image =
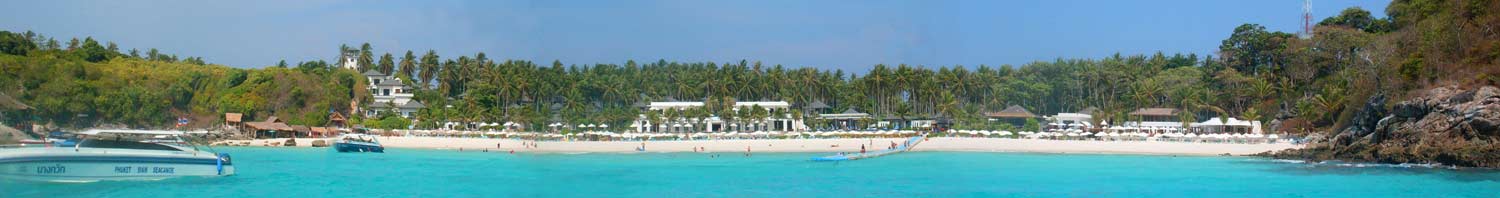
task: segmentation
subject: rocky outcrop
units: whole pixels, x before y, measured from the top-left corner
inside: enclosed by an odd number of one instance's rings
[[[1305,148],[1268,153],[1264,155],[1280,158],[1320,161],[1325,160],[1339,160],[1359,162],[1440,164],[1470,167],[1500,167],[1500,88],[1487,86],[1476,89],[1465,90],[1454,87],[1445,87],[1428,90],[1423,96],[1395,103],[1387,111],[1384,98],[1379,96],[1374,97],[1356,113],[1348,126],[1325,135],[1328,141],[1314,141]]]
[[[314,147],[328,147],[329,145],[328,143],[323,140],[315,140],[311,142],[311,146]]]
[[[288,139],[281,145],[290,147],[294,146],[297,146],[297,141],[294,139]]]

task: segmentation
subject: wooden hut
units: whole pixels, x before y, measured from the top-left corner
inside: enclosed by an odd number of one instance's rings
[[[271,116],[264,121],[258,122],[248,122],[244,123],[251,132],[253,138],[273,138],[290,136],[296,130],[282,121],[282,120],[275,116]]]

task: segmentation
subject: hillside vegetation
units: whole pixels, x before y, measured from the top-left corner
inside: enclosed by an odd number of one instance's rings
[[[152,53],[153,59],[106,50],[90,39],[85,42],[66,49],[33,48],[23,53],[0,54],[0,90],[34,107],[33,116],[36,122],[76,128],[92,127],[98,124],[118,124],[133,128],[159,128],[172,126],[178,117],[190,117],[196,127],[216,126],[222,122],[223,113],[230,112],[244,113],[252,118],[263,118],[274,115],[286,118],[290,123],[320,126],[325,124],[329,110],[348,110],[350,99],[362,93],[355,85],[361,84],[363,77],[351,71],[333,70],[299,70],[275,67],[260,69],[242,69],[202,63],[201,59],[193,58],[184,61],[172,60],[176,57]]]
[[[1228,31],[1216,55],[1162,53],[1077,59],[1063,58],[1017,65],[973,66],[874,65],[867,71],[824,70],[806,66],[785,66],[745,60],[722,62],[627,61],[623,63],[564,64],[560,59],[541,64],[526,60],[490,60],[484,53],[443,58],[433,50],[378,55],[370,44],[342,48],[337,53],[353,52],[360,67],[398,75],[419,89],[415,95],[428,106],[416,115],[417,128],[433,128],[438,121],[519,122],[538,129],[554,122],[608,124],[621,131],[641,113],[655,119],[718,116],[734,122],[750,122],[784,114],[732,112],[723,108],[736,101],[783,100],[797,104],[826,103],[836,112],[853,109],[881,117],[954,119],[958,129],[1014,129],[1023,127],[984,121],[983,113],[1015,105],[1043,115],[1097,107],[1099,120],[1130,120],[1125,114],[1137,108],[1168,107],[1186,110],[1178,117],[1184,121],[1199,121],[1220,115],[1263,121],[1275,132],[1299,136],[1346,129],[1372,96],[1401,100],[1418,97],[1428,88],[1449,86],[1474,87],[1495,83],[1500,77],[1500,39],[1496,39],[1496,1],[1450,1],[1398,0],[1387,7],[1388,18],[1354,7],[1321,21],[1310,35],[1284,33],[1248,23]],[[6,33],[0,39],[0,56],[0,90],[36,105],[40,121],[79,126],[113,122],[139,127],[168,127],[174,117],[187,115],[204,124],[225,112],[244,112],[259,119],[271,115],[291,118],[294,124],[320,125],[329,110],[347,112],[350,99],[367,97],[355,71],[336,69],[319,60],[254,69],[240,69],[204,63],[201,58],[176,59],[176,55],[126,53],[90,39],[70,41],[66,48],[57,41],[29,33]],[[634,106],[645,101],[710,101],[711,107],[692,111],[642,112]],[[365,125],[378,128],[403,128],[405,119],[366,118]],[[796,109],[786,113],[798,117],[813,117],[817,114]],[[814,128],[828,123],[812,122]]]

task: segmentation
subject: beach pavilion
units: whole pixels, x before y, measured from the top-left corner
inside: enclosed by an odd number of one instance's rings
[[[819,114],[830,113],[831,108],[832,107],[821,101],[814,101],[803,105],[802,104],[803,112],[811,114]]]
[[[639,114],[637,120],[632,122],[630,126],[636,131],[643,132],[659,132],[663,131],[678,132],[685,132],[697,130],[702,130],[710,132],[723,131],[732,128],[745,128],[738,123],[727,123],[718,116],[711,116],[704,118],[691,118],[682,116],[674,120],[663,120],[664,123],[652,124],[645,114]],[[780,112],[784,115],[772,115],[767,119],[759,121],[752,121],[746,124],[763,127],[762,131],[795,131],[807,129],[802,120],[792,119],[789,110],[792,106],[786,101],[745,101],[734,103],[734,110],[758,106],[773,112]],[[645,106],[647,111],[684,110],[688,109],[701,108],[705,105],[704,102],[651,102]],[[659,129],[653,126],[663,127]]]
[[[1128,114],[1130,116],[1138,118],[1136,122],[1127,122],[1126,125],[1137,131],[1151,133],[1185,132],[1186,130],[1176,115],[1182,112],[1174,108],[1141,108]]]
[[[1084,130],[1089,130],[1094,128],[1092,121],[1093,121],[1093,116],[1089,114],[1077,113],[1057,113],[1059,114],[1047,117],[1048,123],[1044,130],[1049,131],[1064,131],[1073,129]]]
[[[1235,134],[1253,134],[1258,135],[1263,133],[1260,122],[1258,121],[1251,121],[1241,120],[1232,117],[1228,118],[1219,117],[1215,117],[1202,122],[1191,124],[1192,128],[1192,132],[1208,134],[1218,134],[1222,133]]]
[[[870,118],[869,114],[857,111],[856,109],[850,108],[843,112],[831,114],[820,114],[816,119],[825,120],[830,120],[836,129],[849,130],[859,129],[865,125],[860,125],[861,120],[865,120]]]
[[[1038,117],[1038,116],[1018,105],[1012,105],[999,112],[991,112],[985,113],[985,116],[989,118],[990,121],[997,121],[1010,124],[1016,127],[1020,127],[1025,125],[1026,120]]]

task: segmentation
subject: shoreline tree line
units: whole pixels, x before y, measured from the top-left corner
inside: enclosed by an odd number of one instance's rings
[[[377,128],[436,127],[438,121],[517,122],[539,130],[554,122],[607,124],[622,130],[641,113],[657,117],[738,117],[741,113],[721,111],[736,101],[784,100],[799,105],[817,102],[829,105],[832,113],[853,109],[880,117],[908,119],[940,117],[954,120],[956,128],[999,129],[1012,127],[985,121],[983,114],[1016,105],[1042,115],[1096,108],[1096,120],[1132,120],[1125,114],[1138,108],[1164,107],[1181,109],[1180,121],[1198,121],[1222,115],[1277,124],[1278,130],[1301,133],[1346,125],[1353,113],[1373,95],[1405,97],[1413,90],[1444,85],[1492,84],[1498,80],[1500,49],[1495,34],[1484,32],[1497,17],[1484,11],[1496,4],[1398,0],[1387,8],[1390,17],[1377,17],[1355,6],[1321,21],[1311,33],[1295,34],[1268,30],[1257,24],[1245,24],[1231,30],[1215,55],[1181,54],[1117,55],[1088,59],[1059,59],[1015,65],[939,66],[880,64],[859,72],[776,65],[747,60],[720,62],[627,61],[620,64],[566,64],[560,61],[493,60],[483,53],[444,58],[432,50],[376,55],[371,44],[339,47],[339,54],[353,54],[360,66],[400,77],[417,89],[416,98],[427,105],[411,120],[390,117],[366,118],[354,115],[355,122]],[[178,59],[158,52],[140,56],[135,49],[120,53],[112,44],[100,45],[88,38],[76,47],[61,48],[57,42],[27,33],[4,33],[0,40],[0,64],[6,72],[0,80],[0,90],[37,107],[38,119],[48,122],[120,123],[136,127],[168,126],[171,118],[185,114],[212,118],[225,112],[243,112],[258,118],[274,115],[292,119],[293,124],[325,125],[328,112],[348,112],[350,101],[370,101],[359,72],[338,68],[342,59],[332,64],[319,60],[254,69],[240,69],[204,63],[201,58]],[[641,112],[637,106],[648,101],[710,101],[704,112]],[[767,113],[774,117],[786,113],[809,119],[819,114],[795,107],[791,112]]]

